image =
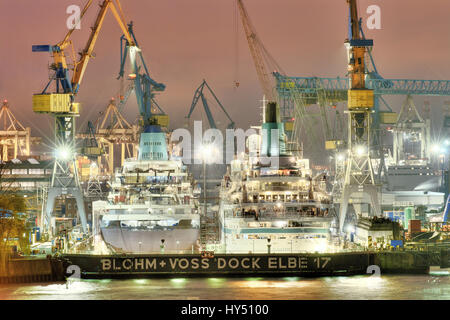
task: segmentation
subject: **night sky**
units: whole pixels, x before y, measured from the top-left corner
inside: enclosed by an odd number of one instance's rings
[[[152,78],[167,85],[166,91],[158,96],[157,101],[171,117],[171,128],[183,126],[195,90],[205,77],[240,128],[246,128],[250,125],[259,123],[261,91],[243,31],[239,19],[239,89],[233,87],[236,67],[233,0],[121,0],[127,19],[134,22],[136,35],[149,66]],[[269,50],[288,75],[305,76],[344,76],[346,71],[346,54],[343,43],[347,35],[347,6],[345,0],[244,0],[259,35]],[[23,124],[32,127],[33,135],[50,135],[52,123],[50,116],[33,114],[31,102],[33,93],[39,93],[48,81],[48,63],[52,62],[48,53],[31,53],[32,44],[57,44],[66,34],[67,6],[74,4],[82,6],[86,0],[0,0],[0,39],[2,46],[0,53],[1,68],[0,79],[0,98],[9,100],[12,109]],[[366,8],[373,3],[381,7],[381,30],[366,30],[366,37],[374,39],[374,53],[379,72],[387,78],[450,79],[450,18],[450,0],[359,0],[360,15],[366,19]],[[109,11],[95,50],[96,58],[90,62],[77,99],[83,106],[79,126],[84,127],[87,120],[95,120],[99,111],[105,108],[110,98],[118,93],[119,83],[116,79],[119,69],[119,39],[121,32]],[[84,19],[81,30],[72,36],[76,50],[83,49],[98,10],[95,2]],[[125,117],[133,122],[137,114],[136,100],[133,96],[126,107]],[[445,98],[430,98],[434,116],[438,117]],[[416,105],[421,106],[425,98],[416,98]],[[394,100],[394,108],[398,108],[401,100]],[[225,118],[221,114],[218,118],[226,126]]]

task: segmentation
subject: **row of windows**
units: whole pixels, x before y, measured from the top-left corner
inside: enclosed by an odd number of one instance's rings
[[[155,141],[151,142],[144,142],[144,146],[153,146],[151,145],[156,146],[160,146],[161,144],[161,142],[159,141]]]
[[[145,158],[159,159],[163,159],[163,153],[161,152],[146,152],[148,153],[143,153],[142,157]]]
[[[52,169],[5,169],[4,171],[3,169],[3,174],[23,175],[29,174],[38,175],[50,174],[52,173]]]
[[[0,185],[4,188],[15,188],[28,189],[32,189],[37,187],[38,186],[42,185],[42,183],[30,182],[15,182],[7,183],[9,182],[4,182]]]

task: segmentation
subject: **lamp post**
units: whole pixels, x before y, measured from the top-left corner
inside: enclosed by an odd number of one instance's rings
[[[206,154],[204,154],[203,157],[203,195],[204,209],[204,213],[205,217],[207,215],[207,211],[206,192]]]

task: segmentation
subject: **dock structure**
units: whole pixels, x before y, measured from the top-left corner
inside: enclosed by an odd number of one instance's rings
[[[443,248],[437,251],[383,251],[379,252],[369,251],[332,253],[276,254],[225,254],[211,255],[189,254],[164,254],[142,255],[133,254],[111,255],[66,254],[62,256],[67,266],[79,266],[82,278],[127,278],[150,277],[174,277],[178,276],[193,277],[222,276],[296,276],[305,277],[328,276],[357,275],[372,274],[376,275],[391,274],[427,274],[432,266],[440,266],[444,268],[449,265],[449,248]]]
[[[0,140],[1,160],[4,162],[18,158],[18,156],[30,156],[30,145],[40,143],[41,138],[31,137],[31,129],[22,125],[17,119],[11,110],[8,101],[4,99],[0,112]]]

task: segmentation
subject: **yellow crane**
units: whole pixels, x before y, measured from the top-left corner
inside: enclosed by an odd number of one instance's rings
[[[242,21],[243,26],[255,67],[259,81],[266,99],[269,102],[275,102],[276,98],[274,94],[274,86],[271,80],[271,71],[267,71],[266,63],[276,68],[280,72],[284,74],[281,68],[265,47],[257,34],[242,0],[236,0]]]
[[[76,26],[68,32],[62,41],[54,45],[36,45],[31,49],[35,52],[50,52],[53,57],[52,69],[54,74],[42,92],[33,96],[33,112],[51,114],[55,120],[55,162],[51,181],[45,203],[41,225],[42,231],[52,233],[51,221],[55,198],[62,195],[66,196],[70,195],[76,198],[79,215],[84,232],[87,232],[87,221],[84,208],[83,197],[78,177],[75,150],[75,119],[79,114],[79,104],[75,102],[75,96],[78,92],[89,61],[91,57],[108,9],[112,11],[114,17],[134,52],[139,51],[129,33],[121,5],[119,0],[104,0],[101,4],[95,23],[91,30],[90,36],[78,60],[74,56],[71,38]],[[70,69],[66,59],[66,49],[72,45],[72,65]],[[80,15],[80,21],[92,4],[93,0],[88,0]],[[55,83],[55,92],[49,93],[47,91],[51,83]],[[70,76],[71,70],[74,73]]]
[[[348,49],[348,67],[350,86],[348,92],[348,129],[347,152],[345,166],[345,174],[341,199],[340,202],[340,210],[339,223],[341,232],[345,231],[344,227],[347,215],[348,203],[352,194],[357,192],[366,194],[370,197],[371,210],[373,215],[378,215],[380,212],[380,205],[378,197],[378,188],[375,182],[371,156],[371,145],[370,128],[371,122],[370,115],[374,107],[374,91],[366,88],[365,79],[367,73],[366,66],[365,56],[368,49],[373,46],[373,40],[365,39],[361,36],[360,32],[357,5],[357,0],[346,0],[349,7],[350,18],[349,21],[349,35],[346,41],[346,45]]]

